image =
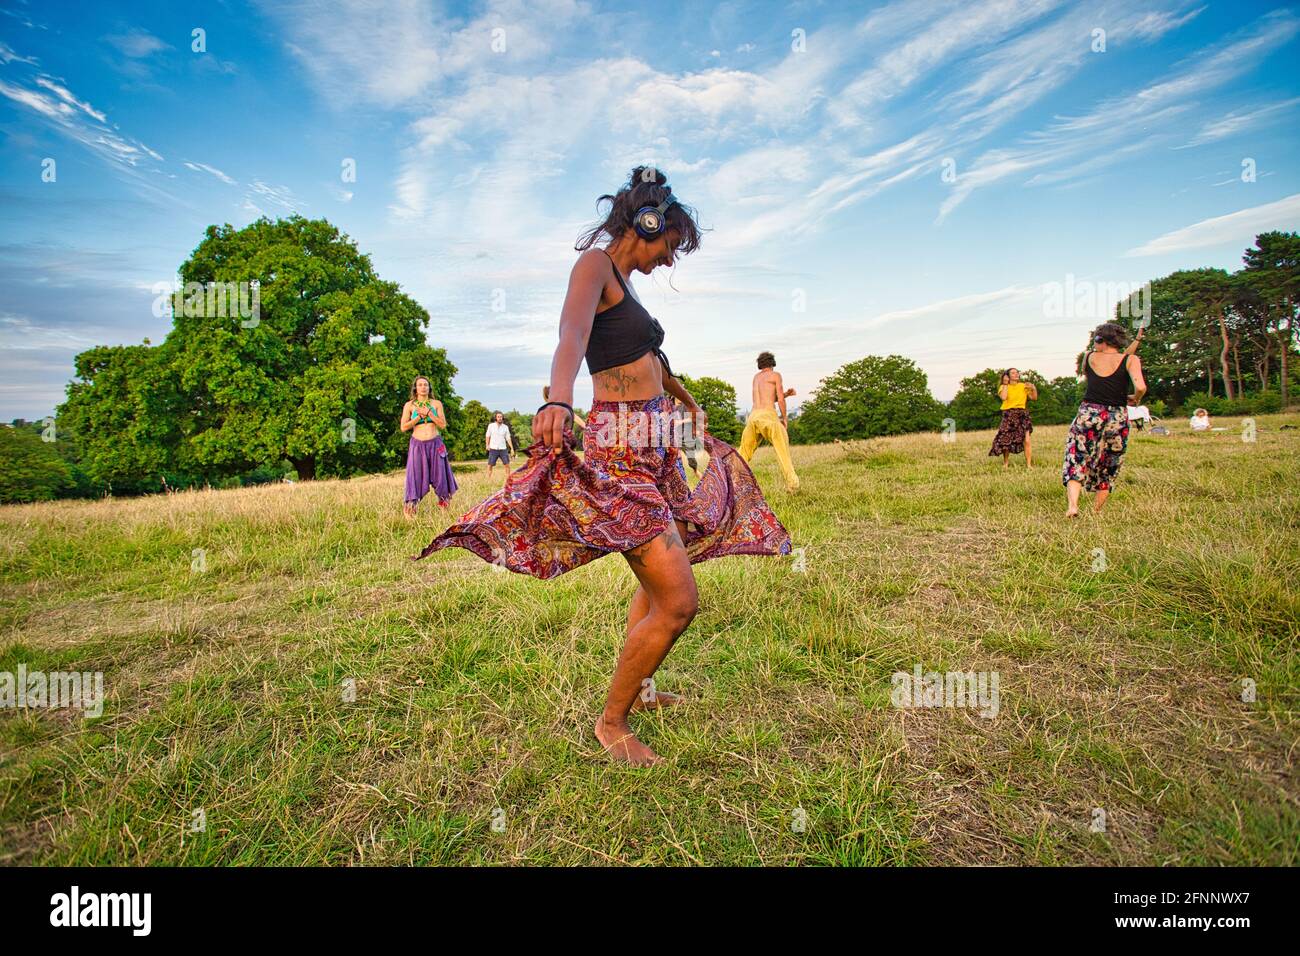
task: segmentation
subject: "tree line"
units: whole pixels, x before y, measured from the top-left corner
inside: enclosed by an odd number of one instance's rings
[[[173,326],[161,345],[98,346],[75,356],[75,377],[52,422],[16,422],[0,431],[0,502],[137,494],[201,485],[227,487],[295,476],[299,479],[389,471],[403,466],[408,436],[395,428],[395,410],[403,407],[416,374],[426,375],[449,415],[444,437],[454,460],[484,458],[484,433],[495,412],[476,400],[463,403],[452,386],[456,367],[424,338],[430,315],[396,285],[378,278],[368,257],[327,221],[293,217],[273,222],[263,218],[242,229],[212,226],[178,272],[179,289],[170,297]],[[1150,316],[1140,349],[1154,413],[1204,405],[1213,415],[1279,411],[1297,389],[1296,309],[1300,306],[1300,239],[1294,231],[1259,234],[1236,273],[1215,269],[1182,270],[1151,282]],[[933,398],[924,372],[906,356],[868,356],[848,363],[826,377],[788,423],[791,442],[808,444],[942,429],[947,418],[961,430],[995,428],[1000,417],[997,387],[1002,369],[989,368],[963,379],[957,395],[947,404]],[[742,427],[735,388],[717,378],[681,376],[708,415],[710,432],[730,444],[739,443]],[[1082,380],[1072,375],[1049,380],[1030,368],[1020,371],[1040,392],[1030,411],[1040,425],[1070,422],[1081,396]],[[203,290],[255,282],[258,311],[253,317]],[[505,412],[520,452],[531,443],[531,413]],[[1116,306],[1116,317],[1140,311],[1129,301]]]

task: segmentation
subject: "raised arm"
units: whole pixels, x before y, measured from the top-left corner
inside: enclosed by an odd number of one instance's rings
[[[1144,333],[1144,327],[1138,329],[1137,334],[1124,351],[1124,355],[1135,355]]]
[[[559,341],[553,357],[549,389],[550,400],[572,405],[574,381],[585,353],[595,314],[605,282],[608,261],[604,255],[589,249],[573,266],[560,320]],[[564,427],[569,417],[565,409],[555,406],[542,408],[533,418],[532,433],[534,440],[543,441],[555,451],[562,449]]]
[[[433,419],[433,424],[441,430],[447,427],[447,421],[445,411],[442,403],[438,400],[434,399],[431,404],[432,404],[434,414]]]
[[[1129,373],[1134,385],[1134,393],[1130,399],[1130,404],[1136,405],[1140,403],[1147,390],[1141,366],[1141,359],[1133,354],[1127,361],[1129,366]]]
[[[1027,397],[1032,400],[1037,400],[1038,396],[1036,386],[1031,382],[1025,382]]]

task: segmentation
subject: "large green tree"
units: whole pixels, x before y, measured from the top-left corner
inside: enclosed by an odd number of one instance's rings
[[[449,416],[449,440],[457,437],[459,401],[450,383],[455,372],[444,351],[425,343],[428,313],[395,284],[378,278],[368,257],[327,221],[294,217],[273,222],[263,218],[242,229],[212,226],[178,274],[183,289],[174,297],[173,328],[161,346],[122,356],[95,350],[78,359],[79,383],[72,384],[64,411],[97,475],[134,476],[171,467],[212,480],[288,460],[302,479],[388,469],[401,465],[409,435],[397,429],[400,412],[417,374],[427,376]],[[148,433],[144,451],[128,449],[139,432]],[[240,290],[223,301],[216,290]]]
[[[812,443],[830,442],[836,438],[847,439],[911,433],[940,428],[944,407],[930,394],[926,374],[911,360],[899,355],[869,356],[844,366],[822,381],[811,400],[802,406],[797,434],[801,441]]]

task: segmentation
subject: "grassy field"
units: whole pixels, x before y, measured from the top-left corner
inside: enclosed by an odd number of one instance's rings
[[[729,558],[696,566],[702,609],[657,676],[657,686],[686,695],[684,706],[632,718],[638,733],[668,761],[648,771],[610,764],[591,733],[619,647],[634,577],[617,555],[546,583],[499,571],[458,549],[408,562],[453,516],[426,506],[415,522],[401,517],[401,474],[158,497],[0,507],[0,671],[103,671],[104,715],[36,708],[0,710],[0,862],[84,864],[1297,864],[1300,850],[1296,771],[1300,617],[1300,431],[1294,415],[1259,417],[1257,442],[1243,443],[1238,426],[1213,434],[1136,435],[1105,517],[1066,522],[1059,473],[1064,427],[1040,427],[1036,468],[987,459],[990,431],[795,449],[803,493],[785,495],[770,448],[759,450],[754,470],[801,552],[794,558]],[[965,708],[901,708],[891,705],[891,674],[927,670],[996,672],[1001,692],[996,718]],[[482,465],[461,471],[456,515],[491,490]],[[1243,678],[1255,682],[1255,701],[1243,701]]]

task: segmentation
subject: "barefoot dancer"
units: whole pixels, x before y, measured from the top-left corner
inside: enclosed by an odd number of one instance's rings
[[[587,232],[575,247],[583,251],[572,270],[551,371],[548,401],[533,418],[534,443],[527,451],[529,462],[510,476],[505,488],[485,500],[428,545],[416,560],[447,546],[460,546],[513,571],[549,579],[609,553],[622,553],[640,584],[629,607],[625,642],[594,734],[612,758],[645,766],[662,760],[635,736],[628,721],[629,712],[674,703],[675,696],[654,691],[650,679],[697,612],[698,592],[690,564],[727,554],[790,554],[790,536],[765,503],[748,466],[730,446],[704,432],[704,413],[674,376],[662,349],[664,330],[640,303],[626,278],[634,269],[646,275],[699,247],[700,235],[692,214],[673,197],[662,172],[639,166],[619,193],[600,197],[612,205],[603,223]],[[689,408],[710,460],[694,492],[675,468],[676,452],[646,435],[672,434],[669,392]],[[573,384],[584,355],[592,377],[595,400],[587,423],[585,460],[575,456],[571,429]],[[591,248],[602,235],[610,239],[607,248]]]
[[[1009,467],[1010,454],[1018,454],[1023,450],[1027,467],[1032,467],[1031,434],[1033,430],[1032,421],[1027,408],[1027,400],[1037,400],[1038,394],[1034,383],[1022,381],[1018,369],[1010,368],[1002,374],[998,394],[1001,399],[1002,419],[988,456],[1002,455],[1005,468]]]
[[[1085,394],[1067,438],[1061,481],[1067,487],[1068,517],[1077,517],[1081,490],[1095,492],[1094,513],[1100,513],[1109,495],[1123,460],[1129,432],[1127,406],[1136,404],[1147,391],[1140,360],[1136,355],[1123,350],[1127,342],[1127,334],[1122,326],[1108,321],[1094,331],[1094,349],[1084,356],[1083,364],[1087,381]],[[1127,394],[1131,382],[1135,393]]]
[[[439,506],[445,508],[458,486],[451,469],[447,450],[438,430],[446,427],[447,421],[442,403],[431,395],[431,387],[428,379],[420,375],[412,385],[410,399],[402,410],[401,431],[413,431],[408,447],[404,512],[407,517],[414,517],[420,501],[432,486],[438,499]]]

